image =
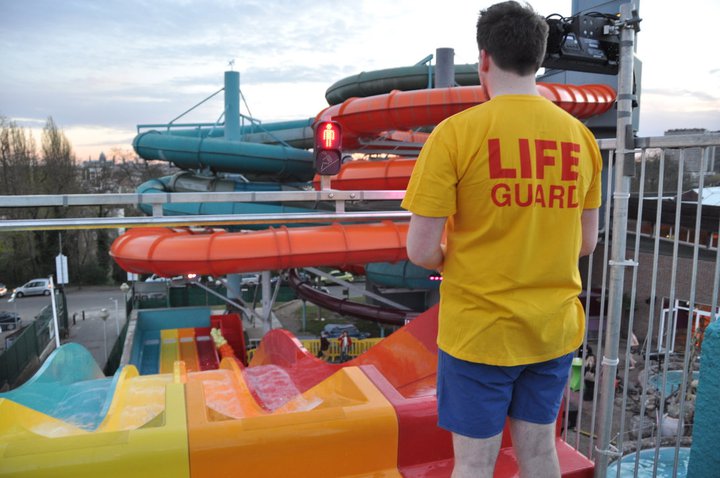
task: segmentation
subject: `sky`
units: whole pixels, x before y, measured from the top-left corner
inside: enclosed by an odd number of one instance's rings
[[[223,87],[223,72],[230,68],[240,72],[242,92],[248,106],[241,111],[265,122],[310,118],[326,107],[324,91],[336,81],[359,72],[413,65],[441,47],[455,48],[455,64],[476,63],[475,25],[478,11],[495,2],[482,0],[419,1],[415,0],[172,0],[0,0],[0,115],[37,132],[51,116],[70,141],[79,160],[96,159],[101,151],[109,153],[112,147],[130,151],[137,124],[167,123]],[[720,55],[715,54],[720,3],[716,0],[696,0],[685,3],[693,8],[680,9],[678,2],[642,0],[640,4],[641,30],[637,37],[637,55],[643,63],[639,136],[656,136],[668,129],[697,127],[720,131]],[[181,119],[187,122],[215,122],[223,111],[221,94]],[[529,3],[542,15],[571,14],[571,1],[534,0]]]

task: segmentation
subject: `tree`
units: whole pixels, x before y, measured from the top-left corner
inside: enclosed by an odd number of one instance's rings
[[[0,168],[2,175],[0,182],[0,194],[6,195],[67,194],[80,192],[76,171],[75,160],[71,145],[63,132],[59,130],[52,118],[48,118],[42,133],[40,155],[31,133],[26,131],[16,123],[0,117]],[[55,231],[33,231],[3,234],[0,238],[0,266],[6,281],[13,283],[18,283],[33,277],[47,276],[54,271],[54,258],[60,250],[60,234]],[[42,219],[67,217],[67,208],[58,207],[46,208],[2,208],[0,212],[5,219]],[[63,252],[67,255],[79,255],[77,231],[64,232]]]

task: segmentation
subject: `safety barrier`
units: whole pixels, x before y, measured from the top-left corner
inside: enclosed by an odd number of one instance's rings
[[[51,340],[48,332],[50,319],[46,317],[38,319],[25,328],[16,336],[14,340],[0,356],[0,390],[6,387],[12,387],[17,381],[30,363],[39,358],[44,349]]]
[[[720,134],[699,134],[637,139],[633,162],[619,174],[615,167],[614,145],[603,145],[607,155],[600,242],[594,254],[581,262],[584,292],[582,300],[587,315],[587,334],[580,356],[583,362],[578,391],[568,390],[564,439],[582,453],[597,460],[600,454],[610,457],[608,476],[636,476],[643,469],[683,470],[687,463],[688,447],[692,442],[697,376],[702,350],[703,330],[720,315],[720,250],[717,243],[720,230],[720,207],[718,203],[720,170]]]
[[[650,448],[657,464],[660,448],[669,444],[673,450],[672,469],[680,467],[680,450],[692,439],[694,398],[696,385],[695,372],[703,353],[702,340],[705,326],[718,319],[720,286],[720,216],[717,201],[720,162],[717,158],[720,134],[715,133],[635,139],[630,151],[620,150],[625,166],[615,169],[615,143],[609,139],[599,141],[606,156],[603,185],[606,190],[603,207],[600,245],[591,257],[582,261],[584,295],[583,300],[588,318],[588,336],[583,347],[580,391],[567,394],[564,439],[590,458],[640,457],[631,452]],[[178,219],[155,217],[151,218],[78,218],[78,225],[126,225],[126,220],[159,224],[169,224]],[[361,196],[357,191],[333,191],[333,201],[353,200],[398,199],[403,195],[380,191]],[[187,221],[195,224],[259,222],[258,217],[236,216],[230,218],[208,216]],[[373,212],[362,219],[407,219],[406,212]],[[161,196],[157,201],[175,201],[177,194],[195,203],[205,196],[176,193]],[[359,215],[339,212],[327,215],[328,220],[359,219]],[[1,230],[18,230],[39,225],[1,224]],[[233,201],[239,193],[224,193],[207,199]],[[287,222],[307,221],[309,217],[288,215]],[[339,356],[335,339],[329,351],[330,359]],[[304,346],[317,355],[319,341]],[[284,201],[283,192],[274,192],[273,200]],[[361,353],[359,340],[349,354]],[[140,201],[135,195],[116,200]],[[261,220],[271,223],[279,218],[268,216]],[[292,200],[308,199],[293,193]],[[23,197],[12,197],[12,201],[28,201]],[[244,199],[260,201],[261,193],[257,197]],[[57,196],[57,201],[65,201],[66,196]],[[51,222],[56,228],[65,223]]]
[[[53,318],[51,305],[48,305],[42,309],[33,322],[15,335],[12,341],[0,355],[0,389],[14,386],[29,365],[40,358],[48,344],[54,339],[54,331],[52,323]],[[61,336],[66,335],[68,327],[68,319],[65,294],[60,292],[57,296],[58,316]]]
[[[348,355],[352,358],[356,357],[366,352],[371,348],[384,339],[380,338],[369,338],[367,339],[353,339]],[[329,349],[326,351],[324,359],[330,361],[338,361],[340,358],[340,349],[338,339],[333,338],[329,339],[330,345]],[[312,355],[319,356],[320,348],[320,339],[311,339],[309,340],[301,340],[302,344]],[[248,363],[253,357],[255,349],[248,349],[247,354]]]

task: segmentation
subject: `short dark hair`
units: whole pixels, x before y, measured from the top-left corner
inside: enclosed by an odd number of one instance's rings
[[[491,55],[495,63],[499,68],[523,76],[534,74],[540,67],[545,55],[548,32],[548,25],[544,18],[536,13],[529,4],[522,5],[515,1],[506,1],[492,6],[480,12],[477,24],[477,43],[480,50],[484,49],[487,53]]]

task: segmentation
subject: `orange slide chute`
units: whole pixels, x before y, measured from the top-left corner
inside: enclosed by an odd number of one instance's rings
[[[323,266],[375,262],[395,262],[407,259],[405,246],[408,224],[385,221],[380,223],[351,225],[335,224],[328,226],[288,228],[284,227],[244,233],[231,233],[223,231],[197,232],[185,229],[147,228],[132,229],[116,239],[111,247],[110,254],[121,268],[129,272],[167,276],[193,273],[203,275],[221,276],[225,274],[313,266]]]
[[[452,115],[488,100],[481,86],[458,87],[405,91],[393,91],[386,94],[362,98],[351,98],[340,104],[328,107],[317,115],[316,122],[330,120],[341,122],[343,129],[343,149],[352,149],[359,146],[359,137],[376,136],[383,131],[394,130],[408,130],[423,126],[433,126]],[[563,84],[539,83],[537,87],[540,94],[579,119],[584,119],[607,112],[614,104],[616,95],[615,91],[607,85],[585,85],[579,86]]]
[[[415,159],[396,158],[380,161],[355,161],[344,164],[338,174],[332,177],[330,187],[339,190],[406,190],[415,163]],[[321,190],[320,176],[316,175],[313,181],[314,189]]]

